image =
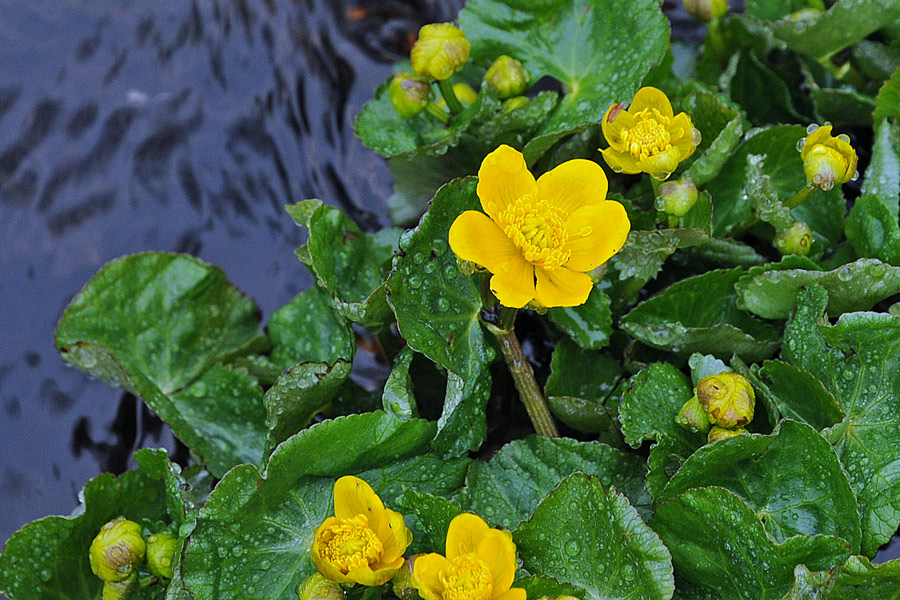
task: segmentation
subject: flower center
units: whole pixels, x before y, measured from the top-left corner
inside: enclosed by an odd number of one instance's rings
[[[840,174],[845,173],[848,163],[838,150],[822,145],[817,145],[811,151],[804,166],[808,169],[807,175],[814,185],[826,191],[832,189]]]
[[[473,553],[469,553],[456,557],[451,565],[440,573],[439,578],[443,586],[442,600],[490,600],[493,592],[492,576],[487,565]]]
[[[633,127],[623,131],[621,135],[626,147],[632,156],[637,159],[656,155],[670,149],[670,135],[667,129],[670,119],[664,116],[656,109],[645,109],[635,115],[637,122]]]
[[[381,558],[383,551],[383,545],[369,526],[365,515],[358,515],[350,519],[341,520],[325,529],[321,534],[319,542],[321,556],[344,574],[353,568],[370,566]]]
[[[568,234],[565,224],[565,214],[557,208],[531,194],[526,194],[507,207],[499,216],[499,222],[505,233],[522,253],[525,259],[529,262],[549,270],[558,268],[568,261],[572,251],[566,249]]]

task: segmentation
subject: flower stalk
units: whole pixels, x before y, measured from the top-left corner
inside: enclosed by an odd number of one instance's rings
[[[455,93],[449,79],[438,80],[438,87],[452,115],[459,114],[463,109],[462,103],[460,102]]]

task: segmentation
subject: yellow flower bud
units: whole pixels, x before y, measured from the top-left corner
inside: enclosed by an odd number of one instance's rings
[[[344,594],[342,587],[335,582],[329,580],[317,572],[307,578],[296,590],[300,600],[343,600]]]
[[[399,600],[411,600],[419,595],[412,583],[412,574],[415,561],[419,555],[413,555],[405,560],[404,564],[396,574],[391,581],[393,593]]]
[[[745,428],[741,427],[733,429],[728,429],[714,425],[709,431],[707,439],[708,443],[712,443],[724,439],[725,439],[749,432]]]
[[[127,578],[119,581],[105,581],[102,589],[101,600],[128,600],[139,587],[138,576],[136,571],[130,574]]]
[[[411,118],[424,110],[431,98],[432,91],[430,82],[412,73],[396,73],[392,78],[389,88],[389,96],[397,113],[406,118]]]
[[[740,374],[733,372],[723,372],[718,374],[705,377],[700,381],[696,389],[697,397],[706,411],[711,424],[730,429],[745,425],[753,419],[755,402],[755,393],[749,381]]]
[[[856,177],[857,155],[850,143],[849,137],[843,134],[836,137],[831,136],[832,126],[828,125],[820,127],[812,124],[807,130],[809,134],[802,142],[801,155],[807,180],[810,184],[823,190],[829,190],[836,184],[840,185],[847,182]]]
[[[423,26],[419,32],[419,37],[411,50],[411,61],[413,69],[417,74],[439,80],[445,80],[463,67],[469,57],[470,45],[462,30],[449,23],[438,23]]]
[[[147,538],[146,543],[146,553],[148,566],[152,574],[168,579],[171,579],[173,575],[173,560],[177,546],[178,538],[170,534],[163,533],[159,534],[154,534]]]
[[[694,433],[704,433],[708,431],[710,427],[710,423],[707,415],[697,396],[695,395],[683,405],[675,419],[678,424]]]
[[[529,79],[529,74],[520,61],[503,54],[491,64],[485,75],[485,79],[490,87],[498,91],[499,98],[503,99],[523,94]]]
[[[775,237],[774,242],[775,247],[784,255],[793,254],[803,256],[807,255],[813,240],[812,232],[809,226],[805,222],[797,221],[789,228],[778,231]]]
[[[684,0],[683,4],[686,12],[697,19],[704,22],[708,22],[715,18],[719,18],[725,15],[728,11],[729,6],[727,0]]]
[[[508,114],[521,107],[527,104],[529,100],[527,96],[517,96],[510,98],[506,99],[502,104],[502,109],[503,113]]]
[[[677,181],[662,183],[659,188],[659,198],[657,198],[657,210],[662,210],[667,214],[678,218],[682,217],[689,212],[696,202],[698,197],[698,191],[693,181],[689,178],[683,178]]]
[[[476,90],[467,84],[463,83],[457,83],[452,86],[453,93],[456,97],[464,106],[468,106],[475,102],[478,94]],[[436,104],[441,110],[447,110],[447,104],[443,97],[441,97]]]
[[[140,525],[121,516],[106,523],[94,539],[89,550],[89,559],[92,570],[101,580],[114,582],[125,580],[144,559],[146,549]]]

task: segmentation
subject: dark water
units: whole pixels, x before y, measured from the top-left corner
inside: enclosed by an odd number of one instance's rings
[[[54,326],[68,302],[104,263],[125,254],[149,250],[185,251],[223,268],[231,281],[257,301],[265,318],[313,282],[292,253],[303,239],[282,206],[313,196],[341,207],[368,230],[386,225],[390,179],[386,164],[352,137],[352,119],[392,70],[389,63],[407,54],[410,39],[423,23],[453,20],[463,0],[80,0],[0,0],[0,544],[26,522],[51,514],[70,514],[83,484],[102,471],[120,472],[133,466],[130,453],[143,446],[165,447],[181,460],[187,457],[168,429],[137,400],[64,365],[53,345]],[[682,38],[696,38],[697,26],[676,11],[672,19]]]

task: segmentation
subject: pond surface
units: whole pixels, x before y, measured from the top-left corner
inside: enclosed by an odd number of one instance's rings
[[[188,456],[166,427],[140,401],[65,365],[53,346],[54,326],[70,300],[103,264],[125,254],[153,250],[187,252],[223,268],[229,279],[258,303],[264,319],[313,281],[292,253],[304,238],[282,207],[313,196],[343,209],[368,230],[388,225],[386,202],[392,188],[386,163],[354,139],[351,125],[356,114],[391,71],[391,62],[404,56],[421,24],[454,19],[463,0],[0,0],[0,375],[0,545],[26,522],[51,514],[69,514],[77,505],[81,486],[102,471],[120,472],[134,466],[131,453],[142,446],[165,447],[181,462]],[[688,37],[696,36],[697,27],[676,11],[676,30]]]

